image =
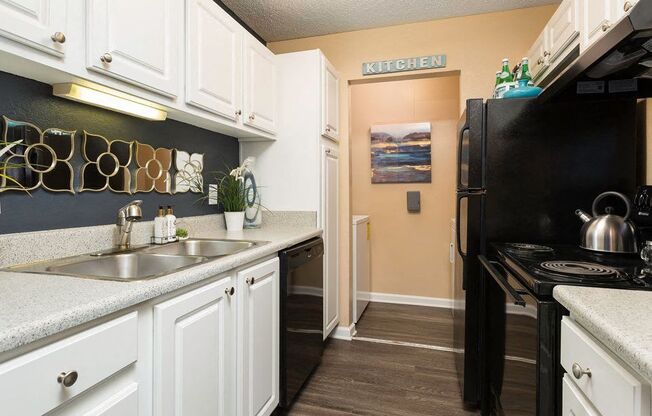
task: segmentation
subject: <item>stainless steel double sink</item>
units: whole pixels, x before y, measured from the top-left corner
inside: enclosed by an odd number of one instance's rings
[[[182,241],[160,246],[153,245],[137,247],[121,251],[112,251],[81,255],[67,258],[10,267],[4,270],[15,272],[54,274],[102,280],[125,281],[145,280],[163,276],[207,261],[241,252],[268,243],[258,241],[218,239],[189,239]]]

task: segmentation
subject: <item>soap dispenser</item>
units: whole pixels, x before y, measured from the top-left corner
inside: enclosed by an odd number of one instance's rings
[[[174,214],[172,206],[168,205],[166,213],[165,218],[167,222],[167,234],[166,232],[167,241],[176,241],[176,217]]]
[[[158,206],[157,214],[154,220],[154,243],[160,244],[167,241],[168,233],[168,229],[167,220],[163,206]]]

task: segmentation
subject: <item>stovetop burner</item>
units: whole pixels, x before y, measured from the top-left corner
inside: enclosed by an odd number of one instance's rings
[[[620,273],[617,269],[611,267],[589,262],[577,261],[545,261],[540,264],[540,267],[548,271],[565,275],[576,276],[586,278],[597,277],[602,278],[615,277],[619,277]]]

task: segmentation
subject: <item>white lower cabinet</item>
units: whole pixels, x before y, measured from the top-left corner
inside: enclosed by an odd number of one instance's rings
[[[239,272],[237,277],[239,286],[238,336],[239,354],[238,376],[240,389],[238,402],[242,405],[237,413],[241,416],[268,416],[274,411],[278,403],[279,390],[279,261],[277,258]]]
[[[153,396],[155,416],[236,416],[268,416],[274,411],[278,403],[279,351],[279,260],[275,258],[244,269],[204,286],[156,305],[154,309],[154,381]]]
[[[162,303],[154,307],[154,389],[153,394],[154,414],[158,416],[209,416],[230,416],[235,414],[236,405],[235,396],[235,324],[234,317],[235,289],[232,276],[225,278]]]
[[[570,378],[568,374],[566,374],[563,379],[562,396],[562,416],[600,416],[599,414],[579,389]]]
[[[16,356],[0,354],[0,415],[41,416],[189,416],[270,416],[277,406],[279,398],[279,261],[276,256],[213,278],[210,282],[184,293],[168,295],[166,300],[148,302],[118,317],[75,333],[44,346]]]
[[[81,332],[7,361],[0,364],[0,414],[27,416],[40,415],[67,403],[103,382],[137,361],[138,355],[138,321],[136,311]],[[67,411],[62,413],[73,416],[74,412]]]
[[[565,371],[563,401],[564,416],[571,415],[632,416],[651,416],[651,406],[650,385],[640,375],[630,368],[579,325],[569,317],[563,317],[561,328],[561,364]],[[575,409],[585,409],[581,411]]]

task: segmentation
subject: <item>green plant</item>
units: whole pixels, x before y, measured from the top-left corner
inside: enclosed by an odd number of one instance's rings
[[[0,179],[4,179],[9,182],[13,183],[23,190],[29,194],[29,193],[20,182],[17,181],[12,177],[6,174],[5,172],[12,169],[17,169],[25,166],[22,164],[10,164],[6,162],[0,165]],[[3,147],[0,151],[0,159],[13,148],[22,142],[22,140],[12,142],[0,141],[0,147]]]
[[[244,184],[240,176],[223,172],[218,172],[216,179],[218,179],[217,199],[222,206],[225,212],[240,212],[246,210],[246,204]]]
[[[176,232],[176,236],[180,238],[187,238],[189,234],[187,230],[183,228],[177,228]]]

